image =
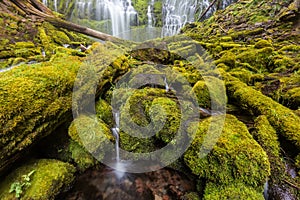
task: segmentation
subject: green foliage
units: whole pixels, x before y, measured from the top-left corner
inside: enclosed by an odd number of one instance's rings
[[[36,170],[33,170],[27,174],[23,175],[22,174],[22,179],[21,181],[13,182],[10,187],[9,193],[11,193],[15,192],[15,196],[16,198],[20,198],[22,193],[23,193],[23,190],[31,185],[30,180],[31,180],[30,177],[35,171]]]

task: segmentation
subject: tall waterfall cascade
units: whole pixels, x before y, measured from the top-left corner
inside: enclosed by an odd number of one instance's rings
[[[198,0],[166,0],[164,4],[162,12],[163,12],[164,24],[163,22],[162,36],[169,36],[177,34],[180,29],[187,23],[189,22],[193,22],[194,20],[195,11],[197,6]],[[209,1],[207,0],[203,0],[203,3],[207,3]]]
[[[51,8],[58,12],[62,12],[64,14],[68,14],[70,19],[84,19],[103,22],[107,22],[105,30],[101,29],[100,25],[95,27],[97,30],[106,32],[115,36],[122,37],[134,27],[141,25],[152,28],[156,28],[161,25],[161,37],[176,35],[185,24],[196,21],[198,16],[207,9],[213,0],[148,0],[148,1],[142,10],[140,0],[42,0],[44,4],[48,5]],[[218,9],[223,9],[232,3],[238,0],[219,0],[212,6],[206,14],[205,17],[209,17],[214,12]],[[143,19],[142,23],[137,19]]]

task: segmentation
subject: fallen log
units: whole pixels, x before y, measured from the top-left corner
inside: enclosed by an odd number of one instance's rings
[[[115,59],[113,46],[109,44],[104,44],[94,48],[96,55],[90,55],[84,62],[82,58],[65,54],[55,57],[51,61],[30,65],[22,65],[0,74],[0,172],[0,176],[7,169],[37,142],[51,133],[59,126],[68,121],[72,121],[72,101],[79,99],[84,99],[81,102],[80,108],[89,103],[92,99],[87,98],[88,92],[96,86],[96,91],[93,97],[97,98],[107,85],[112,83],[114,79],[124,74],[129,68],[128,63],[121,63],[113,67],[108,67]],[[78,91],[74,93],[73,88],[79,69],[88,70],[80,72],[90,74],[94,77],[102,76],[101,82],[91,82],[88,80],[77,80]],[[82,78],[90,78],[84,76]],[[101,57],[101,62],[98,61]]]

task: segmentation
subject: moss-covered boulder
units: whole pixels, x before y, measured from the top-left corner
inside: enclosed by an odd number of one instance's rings
[[[69,135],[73,141],[69,147],[72,154],[72,157],[79,167],[84,169],[94,165],[96,162],[93,157],[100,161],[103,159],[106,151],[106,145],[110,143],[113,138],[112,133],[106,124],[101,120],[96,117],[96,115],[92,116],[86,116],[82,115],[74,119],[69,128]],[[84,157],[80,157],[80,155],[84,155]]]
[[[262,192],[256,190],[252,187],[247,186],[243,183],[237,183],[226,185],[219,185],[211,182],[206,185],[203,198],[205,200],[222,200],[237,199],[258,200],[263,200],[265,199]]]
[[[199,81],[194,85],[192,90],[195,94],[197,98],[197,101],[200,107],[205,108],[216,109],[221,108],[226,106],[227,100],[225,92],[225,86],[223,81],[215,77],[211,76],[204,76],[203,78],[204,80]]]
[[[270,164],[267,156],[265,152],[253,138],[248,131],[246,126],[232,115],[227,115],[225,121],[222,132],[216,143],[207,155],[203,155],[200,151],[203,144],[205,136],[211,137],[216,134],[217,128],[210,128],[210,123],[214,120],[219,120],[224,116],[216,116],[208,118],[198,123],[196,123],[189,127],[189,131],[197,128],[195,138],[187,151],[184,155],[185,162],[194,174],[198,175],[199,177],[216,184],[227,185],[233,184],[239,181],[243,183],[247,186],[251,186],[258,191],[263,191],[263,186],[267,178],[270,174]]]
[[[173,137],[177,132],[179,130],[181,117],[180,106],[174,96],[173,96],[162,89],[148,88],[143,89],[135,90],[131,93],[127,93],[127,95],[132,95],[120,100],[122,100],[124,105],[123,104],[121,108],[120,119],[120,128],[126,132],[137,137],[142,137],[141,140],[143,140],[142,138],[154,136],[167,143],[172,140]],[[121,146],[123,140],[121,136]],[[119,95],[116,96],[120,97]]]
[[[47,159],[41,159],[28,162],[10,173],[5,179],[1,181],[0,186],[0,199],[6,200],[23,199],[41,200],[46,199],[55,199],[55,196],[67,189],[70,185],[74,179],[75,167],[67,163],[62,162],[57,160]]]
[[[106,101],[104,99],[100,99],[96,102],[95,106],[96,112],[97,117],[104,121],[109,127],[113,127],[114,124],[113,119],[113,113],[111,105]]]

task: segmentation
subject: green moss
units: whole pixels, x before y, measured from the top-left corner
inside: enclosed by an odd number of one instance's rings
[[[288,69],[292,69],[295,65],[294,59],[290,58],[286,56],[277,56],[274,58],[274,62],[275,68],[274,72],[281,72]]]
[[[234,183],[227,185],[218,185],[214,183],[211,182],[206,185],[203,199],[206,200],[226,200],[235,199],[260,200],[264,200],[264,196],[263,196],[262,192],[259,192],[253,188],[246,185],[242,183]]]
[[[226,86],[228,93],[229,97],[238,104],[242,106],[242,108],[247,110],[257,115],[265,115],[272,126],[276,129],[277,133],[281,135],[298,147],[300,150],[300,118],[297,116],[289,109],[262,94],[262,93],[231,77],[227,76]]]
[[[232,70],[229,73],[233,76],[237,78],[241,81],[245,83],[250,83],[253,73],[250,71],[246,69],[236,68]]]
[[[179,106],[176,102],[168,98],[161,97],[153,100],[149,113],[149,114],[152,118],[152,119],[154,126],[154,130],[161,130],[155,135],[163,141],[167,143],[169,143],[179,130],[181,119],[181,114]],[[161,124],[164,124],[163,128],[161,129]]]
[[[69,128],[68,133],[70,137],[82,147],[91,153],[96,159],[100,160],[104,157],[106,150],[106,145],[109,144],[113,137],[111,132],[110,130],[104,122],[99,119],[95,116],[88,116],[82,115],[74,119]],[[90,159],[87,160],[90,161]]]
[[[278,51],[285,52],[299,52],[300,50],[300,46],[298,45],[287,45],[283,47]]]
[[[135,137],[131,136],[131,133],[127,133],[122,131],[120,133],[120,148],[124,150],[129,152],[140,153],[148,153],[153,151],[157,149],[157,148],[155,145],[156,141],[155,138],[151,137],[147,138],[143,138]]]
[[[34,43],[30,42],[16,42],[15,47],[17,49],[30,48],[34,48],[35,47]]]
[[[165,90],[160,89],[148,88],[143,88],[145,89],[136,90],[132,93],[127,91],[127,95],[120,99],[123,103],[126,102],[121,109],[121,116],[123,120],[121,120],[121,129],[123,129],[127,132],[138,135],[142,134],[145,138],[149,134],[157,133],[157,137],[161,139],[166,142],[169,142],[177,131],[180,124],[180,110],[176,101],[166,98],[166,94]],[[125,91],[121,89],[120,93],[124,93]],[[151,123],[150,127],[146,127]],[[117,95],[119,97],[123,96]],[[131,97],[128,99],[126,98]]]
[[[298,169],[300,169],[300,154],[296,156],[295,160],[295,164]]]
[[[260,41],[259,39],[259,41],[255,43],[254,48],[259,49],[261,49],[267,47],[272,47],[272,45],[269,41],[261,39]]]
[[[70,111],[72,99],[71,93],[78,68],[82,65],[78,57],[67,56],[63,56],[52,60],[52,62],[47,62],[31,65],[22,65],[0,74],[0,84],[2,89],[0,93],[0,124],[2,132],[0,140],[3,145],[1,148],[0,165],[12,155],[19,153],[28,147],[39,138],[46,136],[49,132],[53,130],[54,124],[59,124],[66,119],[65,114]]]
[[[0,199],[6,200],[11,199],[16,199],[14,193],[9,193],[10,188],[12,184],[21,181],[23,175],[25,175],[34,170],[34,173],[30,177],[30,186],[23,188],[20,199],[31,199],[35,200],[50,199],[55,199],[55,196],[69,187],[71,183],[74,179],[73,175],[76,169],[70,164],[55,160],[45,159],[38,160],[32,161],[22,166],[15,170],[6,177],[0,184]]]
[[[220,37],[219,41],[220,39],[220,42],[232,42],[232,37],[228,36],[222,36],[224,37]]]
[[[258,29],[249,30],[245,30],[237,32],[233,32],[235,33],[231,34],[231,37],[235,40],[240,40],[242,39],[253,35],[257,35],[264,32],[264,29],[262,28],[256,28]]]
[[[98,117],[105,122],[108,126],[113,127],[114,124],[113,119],[112,108],[110,104],[103,99],[99,99],[96,103],[95,108],[96,106],[96,113],[97,117]]]
[[[85,171],[87,169],[96,165],[97,161],[86,149],[76,142],[72,140],[70,140],[70,143],[68,147],[68,152],[70,152],[71,156],[70,154],[71,160],[75,163],[76,163],[77,168],[81,171]]]
[[[258,49],[250,49],[249,47],[248,51],[246,51],[238,55],[237,55],[236,59],[241,63],[247,63],[254,67],[258,70],[262,71],[263,70],[267,70],[271,71],[274,67],[273,58],[274,53],[274,49],[270,47],[264,47],[266,48]]]
[[[210,108],[215,109],[220,108],[225,105],[227,101],[225,91],[224,82],[221,80],[215,77],[211,76],[205,76],[203,80],[197,82],[194,86],[192,90],[195,94],[197,98],[198,105],[203,108]]]
[[[217,143],[208,154],[204,158],[200,151],[202,145],[209,146],[209,144],[203,144],[204,137],[215,135],[218,128],[214,128],[208,129],[212,120],[216,121],[221,120],[223,116],[216,116],[205,119],[199,123],[195,123],[188,128],[188,132],[197,128],[197,132],[191,145],[184,155],[185,162],[192,172],[200,177],[217,184],[227,185],[239,181],[260,191],[262,191],[266,179],[270,174],[270,164],[266,154],[263,150],[252,137],[244,124],[231,115],[227,115],[222,132],[219,138],[217,138]],[[213,138],[210,142],[215,140]]]
[[[300,88],[298,87],[294,87],[296,88],[293,88],[289,90],[283,95],[285,100],[286,102],[287,100],[287,105],[288,105],[293,108],[297,108],[296,109],[300,107]]]
[[[270,124],[266,116],[262,115],[255,119],[255,126],[254,124],[255,129],[252,133],[253,136],[267,153],[270,157],[271,156],[278,158],[280,154],[280,145],[278,139],[278,137],[275,130]]]
[[[58,44],[62,45],[64,44],[68,44],[70,43],[70,39],[69,38],[64,32],[60,31],[55,31],[52,36],[54,41]]]
[[[234,54],[232,52],[228,51],[227,52],[223,54],[221,58],[216,61],[215,62],[216,65],[220,63],[223,63],[228,66],[232,68],[236,67],[235,66],[236,58]]]

